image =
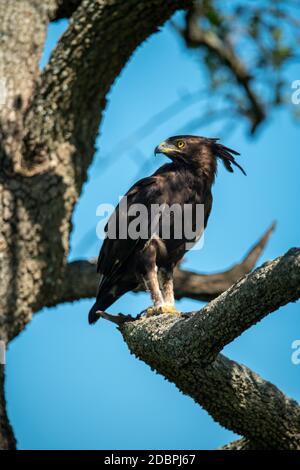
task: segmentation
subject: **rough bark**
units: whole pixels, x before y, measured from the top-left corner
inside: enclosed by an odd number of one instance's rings
[[[37,297],[41,284],[41,271],[39,255],[40,249],[40,222],[37,214],[40,208],[34,207],[37,201],[31,193],[33,182],[25,179],[18,172],[22,155],[22,145],[24,133],[23,119],[39,73],[38,66],[44,43],[47,25],[47,12],[33,1],[12,1],[8,3],[4,0],[0,0],[1,33],[0,72],[5,81],[7,92],[5,103],[0,108],[0,213],[1,223],[0,246],[1,255],[0,274],[0,318],[1,338],[6,341],[19,331],[30,318],[32,307]]]
[[[56,6],[53,10],[51,17],[52,20],[58,20],[64,18],[70,18],[75,11],[78,7],[81,4],[82,0],[54,0],[56,4]]]
[[[242,438],[225,445],[218,449],[219,450],[260,450],[254,445],[256,444],[251,443],[248,439]]]

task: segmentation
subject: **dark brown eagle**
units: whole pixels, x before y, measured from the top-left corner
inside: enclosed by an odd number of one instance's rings
[[[106,227],[106,236],[98,258],[97,271],[101,276],[96,301],[89,313],[89,323],[94,323],[100,318],[96,311],[104,311],[126,292],[131,291],[143,284],[150,293],[153,305],[145,311],[147,315],[162,313],[175,313],[173,286],[173,269],[188,250],[200,237],[207,223],[212,207],[212,195],[211,191],[217,168],[217,158],[221,159],[228,171],[233,172],[232,164],[236,166],[245,174],[243,170],[233,157],[239,153],[218,143],[219,139],[185,135],[170,137],[155,148],[155,153],[163,153],[173,161],[162,166],[152,175],[142,179],[132,186],[124,197],[126,201],[125,210],[121,201],[112,215]],[[121,236],[119,223],[126,221],[126,227],[129,228],[129,222],[135,220],[131,209],[142,204],[151,215],[152,206],[164,208],[155,213],[156,220],[153,224],[153,217],[142,218],[140,232],[145,236],[130,236],[129,231]],[[174,206],[181,208],[190,207],[189,215],[194,234],[192,239],[186,237],[183,231],[180,236],[175,234],[176,217],[182,222],[184,211],[177,215],[170,212],[168,218],[163,216],[166,207]],[[196,209],[200,203],[204,209],[204,219],[201,225],[197,220]],[[114,237],[109,236],[109,227],[112,222],[118,227]]]

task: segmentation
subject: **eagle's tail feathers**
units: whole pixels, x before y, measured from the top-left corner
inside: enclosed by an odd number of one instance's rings
[[[89,312],[88,319],[89,324],[95,324],[100,317],[98,313],[96,312],[100,310],[97,301],[92,307]]]
[[[104,311],[114,303],[123,293],[127,291],[126,289],[125,291],[120,294],[117,292],[112,293],[111,291],[105,292],[101,291],[101,293],[98,292],[97,298],[95,303],[90,310],[88,317],[89,324],[93,324],[97,322],[97,321],[100,317],[98,313],[96,312],[100,311],[102,312]]]

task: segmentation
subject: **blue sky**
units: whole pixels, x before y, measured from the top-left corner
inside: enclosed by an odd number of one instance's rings
[[[175,387],[130,354],[119,333],[113,325],[103,321],[91,328],[87,323],[87,314],[93,299],[46,309],[36,315],[26,329],[10,346],[7,357],[7,395],[9,416],[14,428],[20,449],[213,449],[235,438],[234,434],[215,423],[210,416],[188,397],[182,395]],[[101,203],[116,203],[119,198],[137,178],[149,174],[165,161],[163,157],[153,158],[153,149],[161,140],[180,131],[216,137],[224,123],[217,123],[190,130],[188,123],[199,115],[204,106],[210,106],[217,98],[210,95],[196,101],[165,119],[141,140],[134,137],[120,156],[119,145],[156,114],[188,94],[192,96],[205,86],[205,76],[200,65],[184,47],[168,23],[160,33],[153,36],[136,52],[112,89],[97,145],[98,149],[74,217],[74,229],[71,239],[70,260],[96,256],[101,245],[94,232],[97,223],[96,208]],[[298,245],[300,236],[299,215],[300,186],[299,127],[286,111],[277,111],[254,139],[247,135],[247,126],[242,123],[232,132],[226,131],[220,134],[224,143],[241,152],[240,162],[247,171],[247,178],[238,171],[231,175],[220,166],[214,189],[214,205],[202,250],[188,254],[183,266],[202,272],[212,272],[226,268],[240,259],[274,219],[278,226],[259,263],[271,259]],[[247,365],[299,401],[300,397],[299,385],[300,367],[291,363],[292,341],[300,339],[299,302],[283,308],[246,332],[223,350],[229,357]],[[126,294],[109,311],[136,314],[150,304],[146,294]],[[46,62],[50,52],[66,26],[65,21],[50,26],[42,66]],[[201,303],[186,299],[177,303],[183,312],[201,308]],[[290,81],[300,79],[300,67],[294,64],[287,71]]]

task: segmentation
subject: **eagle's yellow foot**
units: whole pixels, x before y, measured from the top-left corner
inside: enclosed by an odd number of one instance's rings
[[[161,306],[158,306],[160,307],[154,306],[150,307],[145,310],[145,315],[147,318],[155,315],[166,314],[171,314],[180,316],[182,314],[172,305],[165,305]]]
[[[174,305],[170,305],[166,304],[159,308],[161,314],[169,314],[176,315],[180,316],[181,314],[182,313],[178,311]]]

